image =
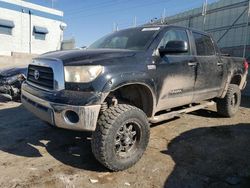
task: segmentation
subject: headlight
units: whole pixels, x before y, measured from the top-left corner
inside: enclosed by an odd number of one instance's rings
[[[85,83],[91,82],[92,81],[96,79],[103,71],[103,67],[101,66],[66,66],[64,67],[65,77],[65,81],[68,82]]]

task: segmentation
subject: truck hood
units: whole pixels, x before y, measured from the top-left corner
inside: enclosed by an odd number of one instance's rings
[[[120,58],[131,57],[135,55],[136,51],[129,50],[111,49],[98,49],[92,50],[85,49],[87,50],[76,50],[58,51],[47,53],[40,56],[39,59],[42,58],[48,58],[59,59],[63,62],[65,66],[72,65],[77,65],[92,64],[97,63],[101,64],[105,62],[107,62],[107,60],[112,60]]]

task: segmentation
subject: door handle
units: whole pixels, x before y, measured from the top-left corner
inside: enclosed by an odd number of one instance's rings
[[[196,62],[188,62],[188,65],[194,67],[192,66],[197,66],[198,63]]]
[[[218,66],[222,66],[224,64],[220,62],[217,63]]]

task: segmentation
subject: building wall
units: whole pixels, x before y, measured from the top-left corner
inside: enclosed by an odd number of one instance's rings
[[[36,57],[36,55],[30,54],[25,53],[25,54],[16,53],[12,53],[11,56],[0,56],[0,68],[1,70],[6,68],[17,67],[23,67],[28,66],[28,64],[33,60],[31,59]]]
[[[40,6],[30,3],[18,0],[0,0],[0,19],[8,20],[13,21],[15,26],[12,30],[12,35],[0,34],[0,55],[7,55],[13,52],[29,53],[38,54],[44,53],[49,51],[58,50],[61,48],[61,42],[63,38],[63,31],[60,26],[63,22],[63,12],[45,7]],[[33,26],[37,26],[47,28],[48,32],[46,36],[45,40],[41,40],[35,39],[33,34],[34,30]],[[31,35],[31,41],[29,40]],[[31,14],[28,13],[31,12]]]
[[[70,50],[75,48],[75,39],[73,38],[70,39],[62,41],[61,49],[64,50]]]

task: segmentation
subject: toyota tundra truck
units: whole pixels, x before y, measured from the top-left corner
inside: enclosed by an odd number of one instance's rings
[[[112,171],[119,171],[127,169],[136,163],[142,156],[148,144],[150,133],[150,124],[164,121],[171,118],[216,104],[218,114],[227,117],[232,117],[237,113],[241,100],[241,90],[245,89],[248,70],[248,63],[245,59],[225,56],[221,54],[216,43],[209,34],[188,28],[166,25],[152,25],[132,28],[115,32],[108,35],[95,42],[86,49],[82,50],[57,51],[44,54],[32,61],[28,68],[27,80],[22,84],[22,104],[42,120],[53,126],[66,129],[81,131],[92,131],[91,143],[93,154],[99,162]]]

